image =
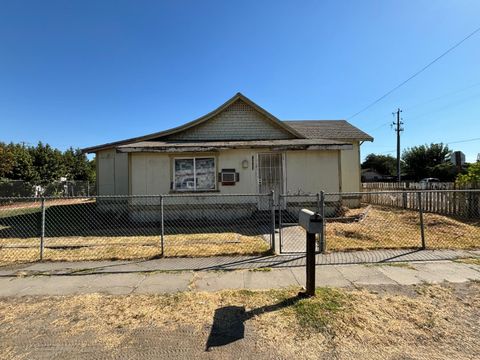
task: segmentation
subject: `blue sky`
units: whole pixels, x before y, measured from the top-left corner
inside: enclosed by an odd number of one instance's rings
[[[0,4],[0,141],[36,143],[40,140],[59,148],[89,146],[166,129],[194,119],[212,110],[239,91],[281,119],[346,119],[407,78],[479,26],[480,2],[475,0],[347,1],[114,1],[12,1],[2,0]],[[391,113],[400,106],[405,126],[402,147],[434,142],[452,142],[480,137],[480,32],[377,105],[349,120],[375,137],[375,143],[363,145],[362,155],[372,152],[395,154],[395,134],[388,124],[393,120]],[[480,140],[450,144],[453,149],[465,151],[468,161],[474,161],[480,150]]]

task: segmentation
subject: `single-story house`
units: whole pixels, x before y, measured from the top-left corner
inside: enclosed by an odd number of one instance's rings
[[[246,194],[269,193],[272,189],[278,194],[308,194],[321,192],[359,192],[361,187],[360,146],[364,141],[373,141],[372,137],[344,120],[280,120],[242,94],[238,93],[213,111],[195,120],[174,128],[147,135],[95,146],[83,149],[84,153],[95,153],[97,169],[97,194],[102,195],[139,195],[208,193],[231,194]]]

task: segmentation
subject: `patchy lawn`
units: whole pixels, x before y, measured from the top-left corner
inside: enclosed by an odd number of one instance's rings
[[[85,199],[56,199],[47,201],[44,249],[44,259],[53,261],[118,260],[155,258],[162,255],[161,240],[161,230],[159,222],[136,223],[131,221],[124,212],[97,213],[95,201]],[[230,224],[210,224],[200,221],[194,227],[185,222],[165,223],[164,257],[203,257],[223,255],[256,255],[268,253],[269,249],[269,229],[268,225],[262,224],[256,227],[246,225],[241,222]],[[27,203],[21,202],[0,205],[0,264],[37,261],[40,255],[40,239],[41,219],[40,204],[36,202]],[[126,203],[113,203],[112,208],[125,209]]]
[[[368,359],[474,359],[480,350],[480,284],[473,282],[466,284],[375,288],[356,290],[317,289],[317,298],[299,300],[296,296],[298,289],[268,291],[264,292],[243,290],[212,293],[188,292],[165,296],[144,295],[110,296],[97,294],[66,297],[29,297],[0,299],[0,344],[1,359],[35,358],[41,353],[45,358],[77,353],[76,358],[91,358],[93,353],[98,357],[107,354],[114,359],[116,355],[140,355],[144,358],[205,358],[209,347],[208,359],[235,358],[240,351],[247,358],[268,359],[272,358],[339,359],[363,358]]]
[[[47,238],[45,242],[44,259],[56,261],[74,261],[116,259],[125,260],[129,259],[154,258],[161,256],[161,244],[159,235],[152,235],[148,236],[98,236]],[[269,246],[264,236],[250,236],[231,232],[224,233],[183,234],[164,235],[164,249],[166,257],[203,257],[225,255],[253,255],[264,254],[269,251]],[[38,238],[16,239],[0,239],[0,263],[24,262],[37,261],[40,255]]]
[[[333,251],[342,250],[397,248],[412,248],[421,246],[420,221],[419,214],[415,211],[377,206],[371,206],[362,221],[352,222],[327,221],[326,229],[327,249]],[[434,249],[463,249],[480,247],[480,220],[468,222],[437,214],[424,213],[425,236],[427,248]],[[347,210],[345,216],[358,215],[359,209]]]
[[[162,255],[159,224],[152,223],[148,225],[129,222],[128,217],[113,214],[100,216],[95,212],[95,202],[77,199],[74,203],[60,203],[47,209],[47,215],[44,259],[55,261],[101,260],[118,259],[122,260],[155,258]],[[326,226],[327,251],[336,251],[399,248],[418,248],[421,244],[418,212],[378,206],[371,206],[367,208],[345,210],[344,219],[329,219]],[[165,226],[164,257],[198,257],[222,255],[257,255],[269,253],[269,219],[263,219],[257,224],[255,218],[247,222],[207,224],[199,220],[194,227],[187,228],[185,224],[169,224]],[[37,261],[39,257],[40,212],[37,203],[31,206],[21,203],[0,207],[0,264]],[[425,213],[424,218],[427,249],[464,249],[480,247],[480,220],[467,222],[441,215]],[[297,226],[284,228],[284,246],[288,240],[293,244],[300,244],[300,251],[304,250],[305,236],[303,229]],[[360,221],[345,222],[346,217],[358,217]]]

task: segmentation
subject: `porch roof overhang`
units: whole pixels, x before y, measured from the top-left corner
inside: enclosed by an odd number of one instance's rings
[[[116,151],[124,153],[145,152],[175,153],[182,152],[213,152],[230,149],[241,149],[256,148],[276,150],[351,150],[353,147],[351,143],[346,143],[338,141],[323,139],[288,139],[286,140],[266,140],[244,141],[221,141],[199,142],[174,142],[152,141],[147,141],[118,146]]]

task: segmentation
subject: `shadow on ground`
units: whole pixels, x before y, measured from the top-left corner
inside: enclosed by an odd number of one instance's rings
[[[302,298],[301,296],[296,296],[284,300],[276,304],[269,305],[254,309],[250,311],[245,311],[245,307],[241,306],[227,306],[216,309],[214,314],[213,323],[206,345],[205,350],[209,351],[213,348],[227,345],[242,339],[245,337],[245,322],[258,315],[279,310],[294,304]]]

